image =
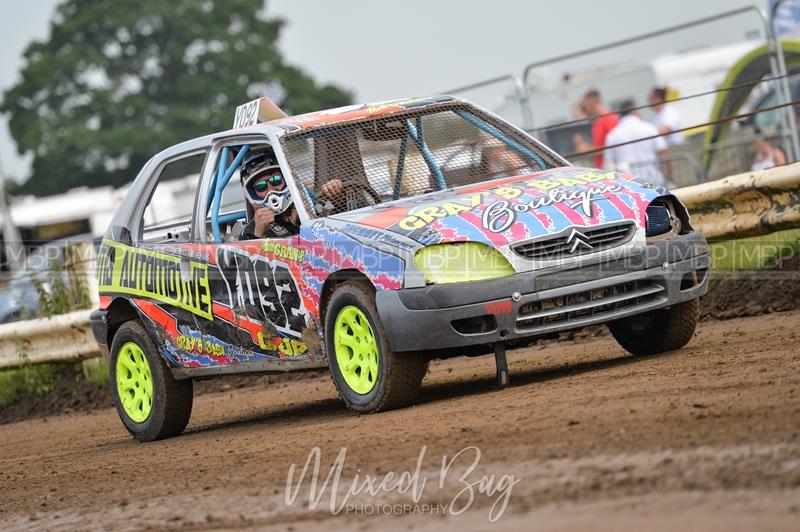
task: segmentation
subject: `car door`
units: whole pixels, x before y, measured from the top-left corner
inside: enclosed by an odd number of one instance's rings
[[[204,219],[201,224],[196,223],[196,246],[208,259],[213,312],[213,319],[203,323],[203,337],[213,345],[221,345],[226,354],[224,364],[258,365],[261,370],[279,369],[301,364],[312,357],[303,336],[308,325],[308,314],[300,292],[300,270],[298,262],[303,256],[297,251],[295,237],[243,241],[239,239],[244,225],[252,216],[252,209],[245,204],[238,168],[244,158],[241,150],[270,149],[264,141],[245,143],[241,139],[220,142],[214,149],[216,175],[207,175],[209,183],[203,188],[209,190]]]
[[[212,318],[211,294],[206,257],[194,250],[190,240],[196,194],[207,159],[208,148],[203,147],[170,157],[158,164],[146,192],[146,199],[140,207],[131,209],[136,213],[127,227],[132,234],[130,242],[106,241],[102,254],[107,264],[113,264],[113,275],[108,275],[105,281],[110,292],[125,294],[130,299],[144,319],[145,325],[168,363],[174,367],[191,367],[216,363],[221,353],[203,344],[200,332],[204,323]]]

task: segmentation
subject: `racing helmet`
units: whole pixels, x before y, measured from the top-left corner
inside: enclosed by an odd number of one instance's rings
[[[242,164],[241,175],[244,191],[250,205],[268,207],[277,214],[285,213],[293,204],[291,192],[287,186],[281,190],[269,192],[265,197],[261,195],[267,189],[262,187],[266,187],[266,181],[270,181],[274,185],[279,185],[284,179],[280,167],[275,159],[267,152],[261,151],[252,153],[246,157]]]

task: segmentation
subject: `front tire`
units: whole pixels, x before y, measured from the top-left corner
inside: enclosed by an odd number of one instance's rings
[[[134,438],[141,441],[152,441],[178,435],[185,429],[191,414],[193,398],[193,386],[191,380],[176,381],[173,377],[144,326],[139,321],[128,321],[119,328],[113,339],[109,366],[111,391],[117,411],[124,425]]]
[[[350,410],[363,413],[383,411],[412,404],[418,396],[428,364],[420,353],[395,353],[391,350],[375,304],[374,291],[369,283],[358,281],[348,281],[339,286],[332,295],[326,312],[325,327],[326,348],[331,375],[340,397]]]
[[[637,355],[643,355],[654,354],[681,348],[688,343],[694,334],[699,317],[699,299],[694,299],[663,309],[659,309],[642,314],[615,321],[607,324],[613,336],[622,347],[631,353]]]

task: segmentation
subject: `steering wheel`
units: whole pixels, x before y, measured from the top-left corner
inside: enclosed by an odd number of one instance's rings
[[[368,183],[357,181],[342,183],[342,191],[341,196],[335,198],[331,198],[327,196],[321,196],[317,201],[323,204],[329,202],[334,205],[333,213],[337,213],[346,212],[353,209],[347,207],[351,201],[355,201],[356,207],[352,208],[359,208],[378,204],[382,201],[380,197]]]
[[[381,202],[381,198],[368,183],[357,181],[343,185],[343,193],[347,199],[348,192],[355,193],[352,189],[357,189],[357,192],[361,192],[363,198],[367,203],[365,206],[375,205]],[[359,201],[357,197],[355,201]]]

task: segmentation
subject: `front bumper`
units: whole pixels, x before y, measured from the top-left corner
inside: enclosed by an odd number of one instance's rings
[[[568,269],[551,269],[524,273],[498,279],[469,283],[435,285],[419,288],[376,292],[378,310],[393,351],[430,351],[473,347],[551,335],[555,333],[610,321],[698,298],[707,292],[709,259],[706,241],[699,232],[691,233],[651,244],[642,251],[621,259]]]

